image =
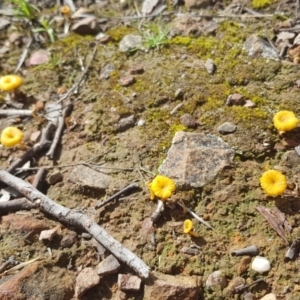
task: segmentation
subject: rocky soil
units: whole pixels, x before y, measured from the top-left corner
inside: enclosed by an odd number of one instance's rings
[[[296,7],[294,2],[273,2],[261,8],[249,1],[230,3],[223,1],[205,2],[167,3],[161,16],[144,19],[118,17],[138,15],[132,2],[75,2],[77,7],[87,7],[96,16],[99,27],[97,33],[85,32],[63,34],[64,27],[55,22],[56,39],[52,44],[44,33],[30,45],[27,59],[38,50],[45,50],[45,61],[26,60],[17,73],[25,80],[20,89],[23,109],[31,109],[38,101],[46,105],[55,102],[77,82],[91,58],[92,60],[83,83],[71,97],[73,109],[66,122],[61,142],[53,160],[43,156],[31,162],[31,166],[47,166],[47,174],[38,188],[59,204],[85,213],[124,246],[141,258],[153,270],[150,278],[141,281],[127,265],[111,257],[109,250],[102,247],[88,235],[69,224],[60,223],[37,208],[1,214],[0,233],[0,259],[4,264],[11,256],[20,263],[33,261],[16,272],[5,273],[5,266],[0,273],[0,299],[92,299],[203,299],[208,300],[225,299],[300,299],[299,252],[291,260],[284,257],[288,248],[299,236],[299,182],[300,158],[294,148],[300,144],[300,128],[281,134],[273,126],[272,118],[279,110],[291,110],[299,117],[299,69],[296,21],[288,23],[287,19],[295,17]],[[9,15],[10,0],[1,7],[5,12],[1,18],[9,23],[0,29],[1,76],[13,73],[28,41],[33,23],[22,22]],[[169,200],[159,220],[153,224],[151,217],[158,203],[151,200],[147,184],[158,172],[174,179],[177,186],[176,192]],[[25,147],[30,148],[36,141],[35,136],[49,121],[42,109],[36,118],[0,118],[0,130],[11,124],[23,130]],[[268,197],[260,186],[260,177],[266,169],[275,169],[286,175],[288,186],[284,196]],[[261,274],[250,267],[255,255],[235,256],[231,252],[254,244],[270,263],[270,270]],[[191,143],[198,149],[191,153],[169,150],[175,135],[195,136]],[[8,148],[1,147],[1,167],[6,168],[26,151],[20,147]],[[100,208],[96,205],[133,182],[138,182],[139,188]],[[285,234],[281,237],[259,211],[259,207],[271,209],[271,214]],[[48,7],[40,8],[39,16],[62,17],[53,1],[47,1]],[[199,239],[183,233],[183,221],[192,218]],[[199,222],[176,203],[182,203],[211,225],[211,229]],[[53,237],[40,240],[41,231],[54,229]],[[5,101],[6,93],[2,92],[0,98],[2,109],[11,108]],[[34,171],[21,176],[31,183]],[[204,137],[211,137],[213,141],[198,142]],[[141,9],[147,9],[140,3],[135,3]],[[166,157],[173,160],[166,165]]]

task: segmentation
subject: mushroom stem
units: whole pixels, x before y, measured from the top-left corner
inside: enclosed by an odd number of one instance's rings
[[[188,233],[192,236],[196,238],[200,236],[200,235],[194,232],[195,231],[191,231]]]
[[[158,199],[157,207],[155,211],[152,213],[151,218],[154,224],[157,220],[158,220],[164,210],[164,202],[162,200]]]

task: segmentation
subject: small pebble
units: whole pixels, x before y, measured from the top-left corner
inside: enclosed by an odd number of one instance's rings
[[[276,300],[277,298],[275,294],[273,293],[268,293],[270,294],[266,294],[265,296],[260,299],[261,300]]]
[[[133,76],[129,75],[127,76],[125,76],[121,78],[120,79],[119,81],[120,85],[124,86],[128,86],[133,83],[135,82],[135,78]]]
[[[141,119],[137,122],[137,126],[141,126],[145,125],[145,120]]]
[[[259,273],[261,273],[268,272],[270,269],[271,268],[270,263],[265,257],[257,256],[253,259],[252,266],[251,266],[253,270]]]
[[[181,116],[180,119],[181,124],[189,128],[195,128],[197,124],[196,125],[196,121],[195,119],[192,115],[188,114],[185,114]]]
[[[204,65],[208,73],[212,75],[216,70],[216,66],[213,61],[212,59],[207,59],[207,60]]]
[[[233,94],[229,95],[227,99],[225,104],[229,106],[234,105],[243,105],[245,104],[245,100],[243,95],[239,94],[235,93],[237,94]]]
[[[220,270],[216,271],[215,271],[209,275],[206,281],[206,285],[207,287],[214,286],[218,285],[224,288],[225,287],[227,286],[227,282],[226,278],[222,275],[222,271]]]
[[[50,230],[45,230],[40,233],[39,240],[45,240],[52,241],[52,240],[56,233],[57,229],[52,229]]]
[[[256,104],[250,100],[249,99],[245,101],[244,107],[252,108],[256,107]]]
[[[219,133],[224,134],[232,133],[236,131],[237,126],[234,124],[230,122],[226,122],[222,124],[217,128],[217,129]]]

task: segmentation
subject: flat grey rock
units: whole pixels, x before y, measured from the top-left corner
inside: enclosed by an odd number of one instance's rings
[[[232,163],[235,153],[233,149],[219,137],[212,135],[208,135],[201,133],[193,133],[178,131],[173,139],[171,148],[168,150],[167,157],[159,168],[160,173],[175,180],[177,186],[182,187],[195,188],[204,186],[216,176],[220,170]]]
[[[246,40],[243,45],[243,49],[247,52],[249,56],[254,57],[260,57],[272,59],[277,60],[279,60],[279,55],[277,51],[273,48],[267,40],[255,34],[251,34]]]
[[[226,122],[222,124],[217,128],[217,129],[219,133],[224,134],[232,133],[236,131],[237,126],[234,124],[230,122]]]
[[[128,34],[121,40],[119,46],[119,50],[122,52],[127,52],[133,49],[141,49],[142,47],[142,38],[140,35],[134,34]]]
[[[88,187],[96,189],[103,190],[107,189],[109,186],[111,181],[111,177],[108,175],[104,174],[101,170],[97,171],[91,168],[82,165],[78,165],[80,166],[75,167],[71,173],[70,176],[70,181],[74,183],[84,187]]]
[[[98,275],[102,276],[115,273],[120,269],[120,264],[116,258],[112,255],[110,255],[98,264],[97,271]]]

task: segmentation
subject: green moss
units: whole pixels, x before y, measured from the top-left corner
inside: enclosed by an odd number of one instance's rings
[[[255,8],[262,8],[270,5],[276,1],[270,0],[252,0],[252,7]]]
[[[268,115],[268,113],[267,111],[260,108],[254,108],[250,110],[249,109],[245,109],[245,107],[241,106],[231,106],[233,107],[228,107],[226,108],[226,112],[231,113],[237,122],[238,121],[248,121],[260,119],[266,119]],[[249,126],[252,126],[252,123],[248,123]],[[247,124],[247,123],[248,122],[244,123]]]
[[[121,27],[113,28],[107,31],[107,33],[113,40],[113,41],[117,42],[119,41],[125,36],[132,33],[137,33],[137,30],[133,28],[125,26],[119,26]]]
[[[167,44],[170,45],[180,45],[189,46],[191,44],[192,40],[192,38],[191,37],[181,36],[177,36],[173,38],[169,40],[168,40]]]
[[[174,136],[176,132],[181,131],[186,131],[187,129],[188,128],[181,124],[175,124],[170,127],[170,131],[172,135],[173,136]]]

